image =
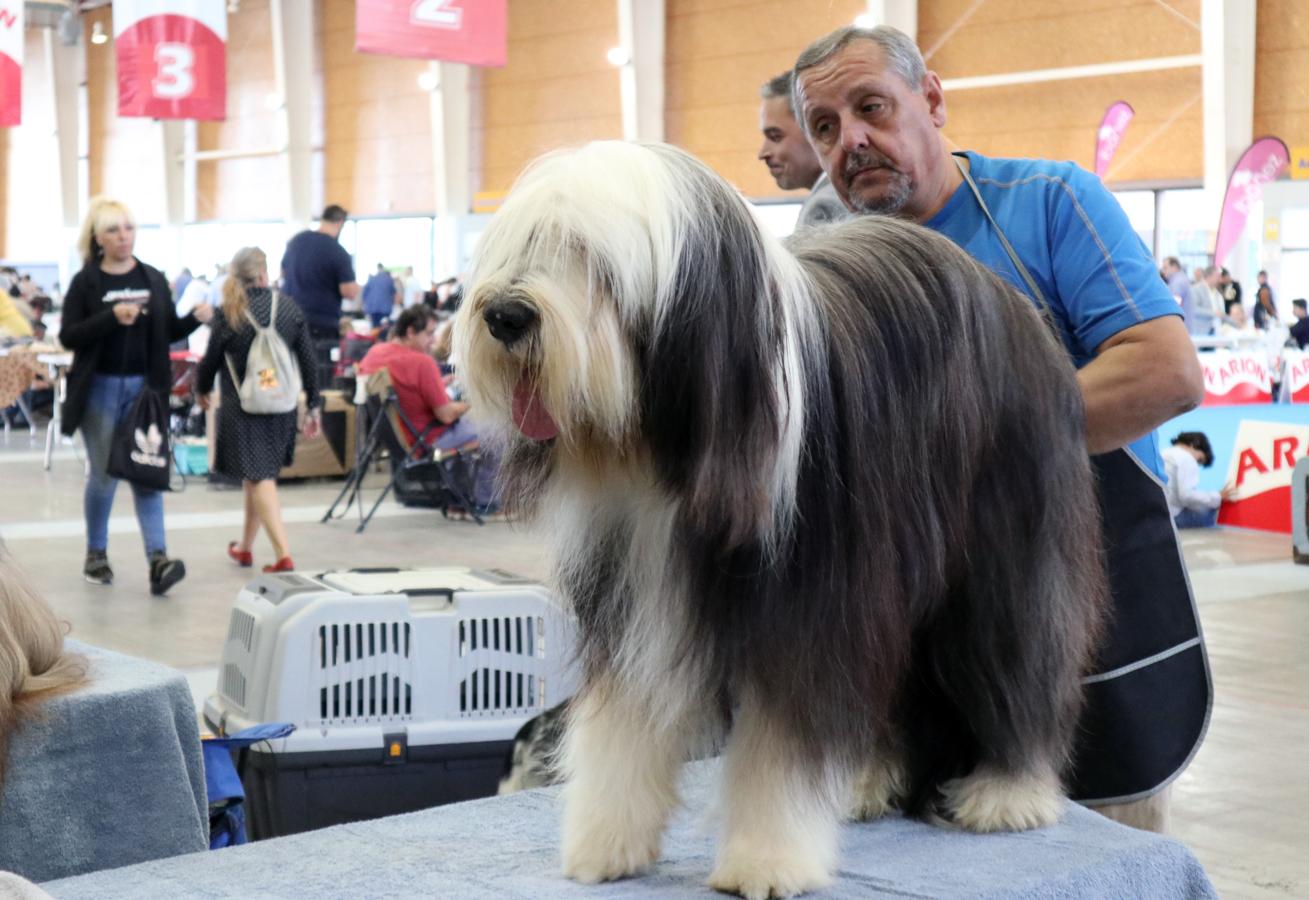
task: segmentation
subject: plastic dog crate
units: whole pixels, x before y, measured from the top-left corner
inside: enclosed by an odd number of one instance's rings
[[[204,720],[217,734],[230,734],[259,723],[288,722],[297,726],[292,735],[251,747],[246,753],[243,776],[251,835],[258,839],[493,795],[517,730],[529,719],[573,694],[574,623],[540,584],[498,570],[434,569],[363,569],[315,574],[265,574],[241,590],[231,615],[216,692],[204,704]]]

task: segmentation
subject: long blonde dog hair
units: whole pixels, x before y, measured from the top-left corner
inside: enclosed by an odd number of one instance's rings
[[[223,285],[222,311],[229,327],[236,331],[246,324],[245,313],[249,304],[249,290],[255,286],[260,274],[267,270],[267,261],[265,253],[257,247],[245,247],[237,251],[228,266],[228,275]]]
[[[16,563],[4,544],[0,541],[0,789],[5,781],[10,738],[42,700],[81,685],[86,679],[86,663],[82,657],[66,651],[64,645],[65,627],[52,610],[37,594],[27,576]]]

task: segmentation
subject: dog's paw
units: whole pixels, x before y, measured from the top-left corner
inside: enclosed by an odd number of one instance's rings
[[[965,777],[947,782],[941,787],[945,807],[951,819],[963,828],[978,832],[1013,831],[1029,830],[1054,824],[1061,817],[1064,807],[1064,799],[1057,779],[1052,775],[1011,775],[980,769]]]
[[[903,793],[904,776],[903,769],[897,764],[887,759],[879,759],[859,772],[854,784],[854,794],[850,812],[850,818],[860,821],[868,821],[879,818],[895,810],[898,801]]]
[[[710,887],[721,892],[737,894],[750,900],[763,900],[794,897],[826,886],[831,883],[831,875],[826,866],[814,859],[792,854],[757,854],[728,848],[722,853],[716,866],[708,881]]]
[[[660,854],[661,834],[656,830],[646,834],[638,834],[616,828],[601,827],[595,822],[588,827],[566,829],[563,847],[563,875],[580,883],[592,884],[619,879],[639,873],[653,864]]]

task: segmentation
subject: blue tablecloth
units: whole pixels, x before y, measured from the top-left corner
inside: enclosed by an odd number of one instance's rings
[[[443,807],[53,882],[42,885],[58,900],[153,897],[258,898],[548,898],[716,897],[704,884],[713,863],[714,835],[706,817],[718,765],[711,762],[689,766],[683,781],[686,807],[673,818],[659,862],[647,876],[598,886],[579,886],[559,876],[557,791],[549,789]],[[834,886],[817,897],[1153,898],[1207,898],[1216,896],[1199,863],[1181,843],[1121,826],[1085,809],[1070,806],[1063,820],[1052,828],[1019,834],[974,835],[941,829],[895,817],[844,828],[840,869]]]
[[[208,846],[208,816],[197,717],[185,677],[171,668],[70,641],[68,646],[88,658],[90,683],[77,691],[54,698],[38,707],[38,714],[15,735],[10,748],[9,771],[0,801],[0,868],[38,882],[203,850]]]

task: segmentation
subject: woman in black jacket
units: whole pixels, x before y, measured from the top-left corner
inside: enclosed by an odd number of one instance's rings
[[[80,230],[79,247],[84,266],[72,279],[64,299],[60,342],[75,354],[67,378],[67,395],[63,409],[62,431],[70,436],[80,428],[87,452],[90,471],[83,498],[88,537],[84,576],[90,583],[111,584],[114,575],[107,558],[108,522],[118,481],[106,472],[115,428],[143,390],[154,390],[166,396],[170,387],[169,343],[186,336],[212,317],[212,308],[203,303],[184,318],[178,319],[164,274],[134,258],[135,222],[126,205],[108,198],[94,198]],[[185,576],[184,563],[167,557],[161,493],[132,484],[135,508],[147,553],[151,594],[161,595]]]
[[[294,567],[280,509],[276,480],[279,470],[291,464],[296,444],[297,411],[269,414],[249,414],[242,409],[238,392],[256,333],[253,321],[264,327],[272,326],[297,359],[308,411],[302,429],[308,439],[318,434],[320,417],[316,362],[307,323],[298,306],[288,297],[274,298],[269,286],[266,257],[256,246],[240,249],[231,261],[223,288],[223,304],[216,317],[205,355],[197,371],[197,395],[201,406],[207,409],[216,378],[221,373],[222,402],[218,412],[215,471],[242,480],[246,499],[242,539],[229,544],[227,554],[243,568],[253,565],[252,546],[261,525],[272,543],[276,562],[264,567],[265,572],[293,571]]]

